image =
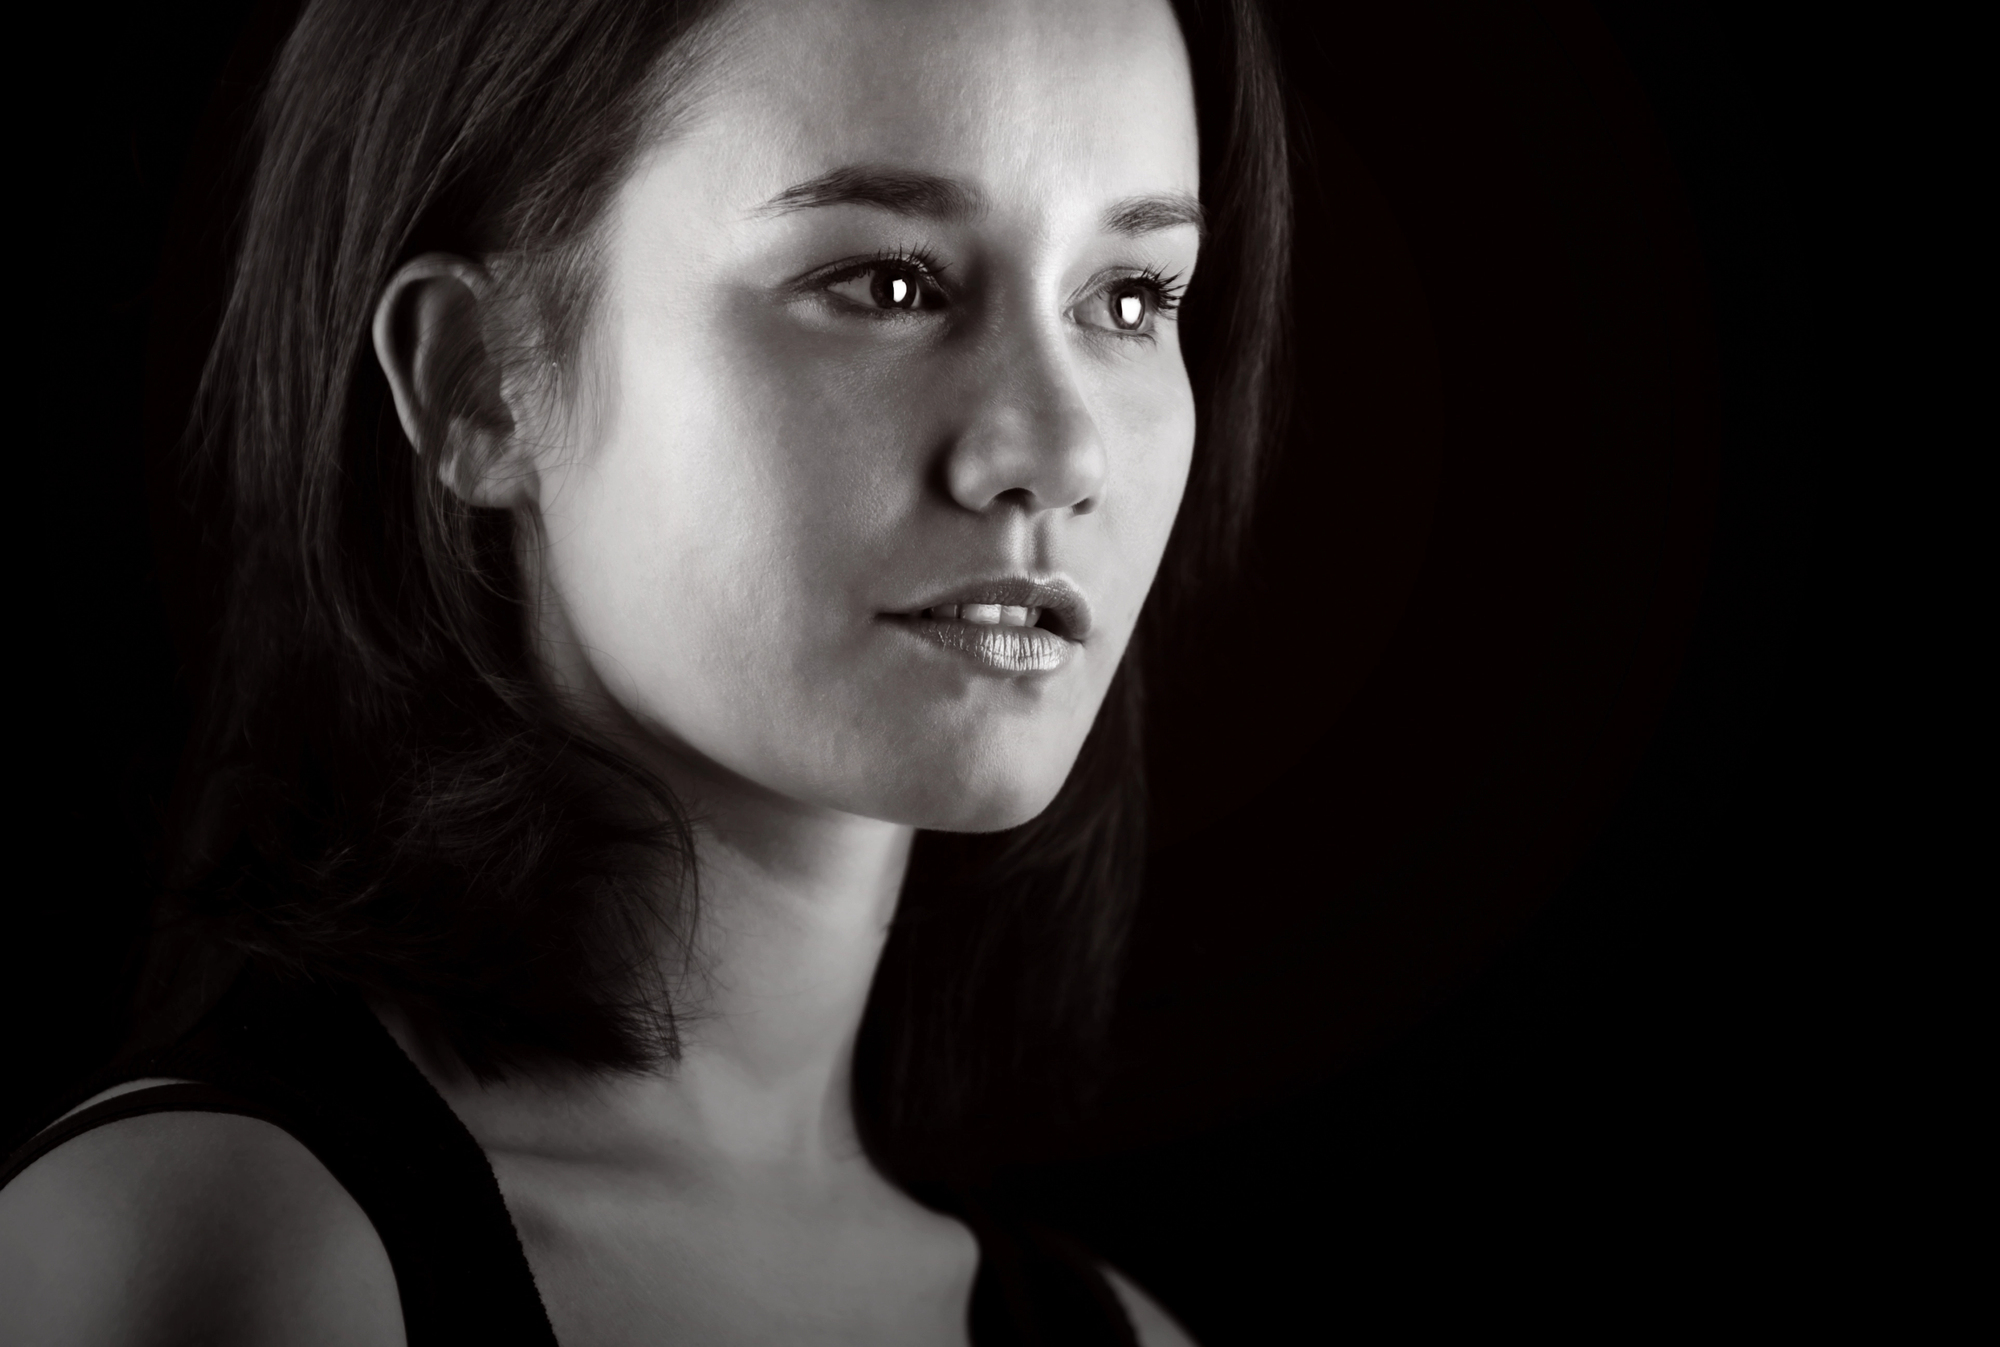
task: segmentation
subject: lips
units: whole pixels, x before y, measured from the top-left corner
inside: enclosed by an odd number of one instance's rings
[[[1006,578],[970,584],[928,599],[902,615],[912,620],[960,622],[975,626],[1042,629],[1066,640],[1080,642],[1087,637],[1091,624],[1089,608],[1081,593],[1063,581],[1036,581],[1023,578]]]
[[[968,658],[991,672],[1010,674],[1050,673],[1067,662],[1090,630],[1091,615],[1082,594],[1066,583],[1007,578],[977,583],[939,594],[904,612],[884,615],[925,643]]]
[[[1039,625],[1044,609],[1038,607],[970,603],[941,605],[923,610],[917,617],[932,620],[957,620],[979,625],[994,625],[1016,627],[1030,627]]]

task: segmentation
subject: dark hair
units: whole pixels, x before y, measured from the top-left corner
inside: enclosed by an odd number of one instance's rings
[[[391,998],[486,1076],[541,1060],[626,1069],[673,1056],[679,1040],[667,991],[637,957],[658,931],[687,932],[696,892],[687,820],[663,785],[565,720],[528,670],[510,515],[465,506],[411,450],[370,349],[376,297],[400,263],[427,249],[524,258],[513,285],[540,338],[535,359],[566,358],[592,295],[591,229],[634,153],[699,92],[705,44],[727,4],[636,0],[312,0],[281,48],[260,108],[258,152],[232,281],[198,403],[196,468],[224,482],[230,573],[203,714],[182,778],[177,848],[141,1002],[153,1038],[198,1009],[242,961]],[[1047,812],[1005,834],[921,837],[862,1030],[856,1106],[877,1152],[912,1147],[986,1106],[996,1084],[1057,1077],[1102,1035],[1145,852],[1140,675],[1151,634],[1173,597],[1220,574],[1242,534],[1266,446],[1275,438],[1290,209],[1285,130],[1274,57],[1252,0],[1176,0],[1194,71],[1210,237],[1181,325],[1201,412],[1193,476],[1156,593],[1071,776]]]

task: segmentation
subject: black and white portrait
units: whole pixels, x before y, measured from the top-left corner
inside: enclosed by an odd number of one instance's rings
[[[1736,1240],[1710,1117],[1778,1093],[1750,1060],[1756,980],[1821,789],[1796,676],[1814,395],[1797,207],[1808,187],[1771,22],[1694,5],[1228,0],[242,0],[124,8],[49,58],[46,297],[26,306],[51,357],[34,640],[40,692],[20,738],[30,834],[8,915],[11,1054],[0,1189],[0,1339],[10,1344],[588,1344],[1190,1347],[1551,1332],[1622,1340],[1711,1326],[1680,1232],[1697,1206]]]

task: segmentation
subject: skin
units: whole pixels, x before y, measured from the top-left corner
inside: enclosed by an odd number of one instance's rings
[[[568,361],[495,363],[486,396],[423,451],[467,498],[520,514],[538,658],[576,713],[660,772],[697,818],[702,913],[693,965],[668,941],[656,956],[694,1012],[675,1068],[647,1075],[477,1082],[385,1005],[377,1011],[487,1151],[562,1342],[961,1344],[978,1247],[965,1228],[918,1205],[876,1173],[858,1146],[848,1092],[853,1043],[917,828],[1002,829],[1037,815],[1060,788],[1100,705],[1158,565],[1187,479],[1195,408],[1169,313],[1123,328],[1141,273],[1183,285],[1197,261],[1199,229],[1166,207],[1198,193],[1197,144],[1185,47],[1163,0],[747,0],[730,13],[711,93],[633,168],[601,223],[603,282],[582,347]],[[403,267],[382,296],[376,347],[413,440],[440,399],[444,351],[521,346],[506,260],[427,256]],[[1086,596],[1093,622],[1055,671],[1004,675],[912,635],[903,615],[955,587],[1003,575],[1062,580]],[[787,190],[855,166],[957,183],[956,208],[915,213],[861,202],[785,205]],[[0,1231],[24,1228],[15,1191],[40,1170],[55,1188],[159,1160],[135,1119],[58,1150],[0,1197]],[[378,1240],[348,1224],[297,1273],[346,1287],[347,1304],[395,1304]],[[1140,1291],[1116,1280],[1149,1346],[1187,1339]],[[195,1163],[150,1202],[199,1206],[216,1171]],[[922,251],[943,279],[912,272],[853,271],[870,258]],[[233,1164],[285,1169],[283,1146],[238,1138]],[[264,1125],[197,1115],[168,1121],[198,1130]],[[925,303],[883,308],[898,276]],[[365,1322],[343,1341],[400,1341]]]
[[[538,520],[544,656],[561,684],[632,721],[642,747],[694,796],[776,795],[784,812],[956,830],[1008,828],[1041,812],[1065,778],[1125,647],[1177,510],[1194,436],[1194,406],[1170,322],[1148,336],[1112,331],[1101,290],[1108,273],[1193,270],[1197,236],[1190,225],[1134,238],[1102,231],[1101,215],[1123,199],[1198,190],[1191,102],[1177,30],[1162,3],[1082,5],[776,4],[740,12],[726,75],[689,130],[642,161],[612,210],[605,241],[611,277],[581,370],[585,388],[552,419],[524,396],[507,410],[516,430],[487,475],[495,496]],[[1096,629],[1053,677],[997,678],[918,652],[879,615],[909,610],[952,585],[997,574],[1069,577],[1090,599]],[[851,164],[937,172],[962,181],[987,203],[972,220],[925,220],[856,205],[780,211],[766,205],[789,187]],[[858,304],[867,283],[800,284],[833,263],[911,247],[934,253],[959,301],[923,313],[889,314]]]

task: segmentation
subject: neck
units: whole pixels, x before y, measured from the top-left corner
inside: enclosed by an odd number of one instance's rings
[[[655,951],[674,986],[683,1042],[679,1060],[642,1075],[517,1078],[483,1086],[421,1042],[395,1010],[378,1006],[378,1013],[488,1151],[511,1151],[583,1159],[613,1155],[672,1157],[703,1167],[813,1175],[859,1159],[849,1082],[855,1040],[905,872],[914,832],[908,827],[800,805],[723,774],[655,760],[693,818],[700,883],[691,973],[678,948]]]
[[[914,829],[802,804],[761,788],[641,729],[596,678],[558,603],[548,602],[535,548],[521,554],[530,589],[543,597],[532,614],[530,638],[544,674],[573,712],[660,773],[694,821],[699,895],[691,961],[665,941],[655,955],[675,996],[682,1047],[680,1059],[646,1075],[512,1081],[483,1087],[421,1046],[393,1010],[378,1011],[487,1149],[574,1155],[636,1149],[737,1166],[814,1169],[860,1156],[851,1106],[850,1076],[855,1039],[907,866]]]
[[[697,972],[684,983],[683,1057],[662,1081],[677,1103],[683,1126],[729,1154],[750,1158],[810,1157],[854,1148],[849,1083],[855,1039],[907,866],[913,829],[807,807],[756,790],[703,780],[676,782],[699,822],[700,906],[695,944]]]

